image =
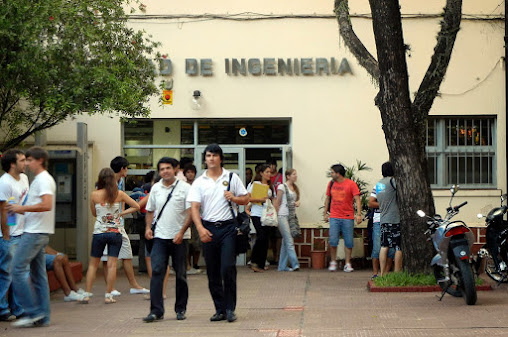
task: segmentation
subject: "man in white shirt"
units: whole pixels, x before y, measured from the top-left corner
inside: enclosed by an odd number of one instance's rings
[[[48,152],[39,147],[32,147],[26,153],[26,164],[30,171],[34,173],[35,177],[31,185],[26,202],[22,205],[8,204],[6,210],[25,215],[24,232],[20,240],[13,259],[13,285],[14,293],[27,315],[11,324],[17,327],[45,326],[50,324],[50,307],[49,288],[45,264],[45,248],[49,241],[49,235],[54,234],[55,220],[56,183],[53,178],[46,170],[49,157]],[[30,269],[30,285],[26,276],[28,265]]]
[[[161,180],[152,186],[146,208],[146,225],[145,236],[147,240],[154,240],[150,256],[151,256],[152,275],[150,285],[150,313],[142,321],[151,322],[163,319],[164,311],[163,284],[170,255],[172,259],[172,266],[176,275],[176,285],[175,290],[176,294],[175,309],[177,320],[184,320],[188,298],[188,287],[186,277],[186,270],[187,240],[191,237],[189,228],[191,223],[190,210],[190,204],[186,202],[187,197],[190,187],[187,183],[176,178],[176,171],[178,167],[178,162],[175,158],[163,157],[158,162],[157,167]],[[158,214],[155,228],[152,231],[152,224],[154,217],[154,213]]]
[[[2,168],[5,172],[0,179],[0,208],[1,214],[0,251],[0,321],[11,321],[23,314],[23,310],[12,290],[11,263],[15,248],[23,232],[23,225],[24,217],[15,213],[11,213],[7,212],[6,203],[22,204],[26,197],[29,187],[28,177],[24,174],[25,170],[25,156],[22,151],[15,149],[10,149],[3,153],[1,160]]]
[[[227,320],[231,323],[237,319],[235,312],[236,304],[236,251],[237,223],[231,212],[230,203],[240,205],[248,204],[249,198],[248,193],[237,174],[230,176],[230,172],[223,168],[224,158],[223,152],[218,144],[210,144],[205,149],[204,154],[207,170],[192,184],[187,201],[191,202],[192,219],[203,243],[203,250],[206,263],[209,288],[214,304],[216,312],[209,320],[214,321]]]

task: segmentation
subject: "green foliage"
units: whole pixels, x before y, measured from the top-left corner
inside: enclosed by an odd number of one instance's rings
[[[154,67],[149,57],[159,44],[153,41],[142,32],[133,30],[127,26],[128,17],[123,9],[132,1],[124,0],[38,0],[0,0],[0,126],[3,136],[1,149],[5,149],[16,145],[35,132],[55,125],[70,117],[80,114],[107,114],[115,112],[124,117],[149,116],[149,110],[145,105],[151,95],[158,91],[154,83]]]
[[[430,274],[410,274],[406,271],[401,272],[397,272],[389,273],[381,277],[374,278],[374,282],[376,286],[387,287],[414,286],[431,286],[436,285],[436,280],[434,276]],[[480,278],[477,278],[477,285],[482,285],[484,281]]]

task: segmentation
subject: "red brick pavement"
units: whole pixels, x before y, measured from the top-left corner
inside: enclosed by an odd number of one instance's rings
[[[104,282],[99,275],[94,289],[95,295],[88,304],[64,303],[61,290],[51,294],[52,323],[49,327],[26,329],[12,329],[9,323],[0,322],[0,336],[177,336],[181,337],[194,336],[205,337],[250,336],[269,337],[297,336],[508,336],[508,286],[504,285],[491,291],[479,292],[476,306],[467,306],[461,298],[454,298],[447,295],[440,303],[436,293],[370,293],[365,286],[371,274],[367,270],[350,273],[305,269],[298,272],[282,273],[272,270],[262,273],[253,273],[245,267],[240,267],[238,275],[238,321],[233,323],[208,321],[214,310],[208,291],[206,275],[188,275],[190,294],[186,321],[177,321],[173,312],[174,296],[174,278],[170,279],[165,320],[150,324],[143,323],[140,319],[149,313],[149,301],[143,299],[143,295],[128,295],[129,286],[124,275],[120,270],[117,288],[123,293],[116,304],[108,305],[103,304]],[[138,276],[138,283],[148,287],[149,279],[145,276]]]

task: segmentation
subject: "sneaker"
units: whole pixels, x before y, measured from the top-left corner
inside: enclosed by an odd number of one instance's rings
[[[114,296],[120,296],[121,294],[122,293],[115,289],[111,291],[111,295]]]
[[[139,289],[137,288],[131,288],[130,290],[130,294],[148,294],[151,292],[148,289],[144,288]]]
[[[375,274],[371,276],[371,280],[375,280],[378,276],[379,275]]]
[[[335,261],[331,261],[329,266],[328,269],[330,272],[334,272],[337,271],[337,262]]]
[[[344,267],[344,272],[353,272],[354,270],[351,266],[351,264],[347,263],[346,263]]]
[[[190,275],[201,274],[202,271],[198,269],[192,268],[191,268],[187,271],[187,275]]]
[[[10,313],[8,313],[0,315],[0,321],[6,321],[8,322],[16,320],[16,316]]]
[[[64,301],[66,302],[77,301],[81,302],[84,301],[85,296],[83,295],[81,295],[74,291],[71,291],[68,296],[64,296]]]
[[[37,315],[39,316],[32,317],[26,316],[15,321],[16,322],[11,323],[11,326],[20,328],[33,327],[35,322],[36,322],[43,319],[44,317],[44,315]]]
[[[83,297],[87,297],[89,298],[94,296],[94,294],[89,292],[84,291],[81,293],[78,292],[78,294],[85,296]],[[115,290],[112,292],[113,293]]]

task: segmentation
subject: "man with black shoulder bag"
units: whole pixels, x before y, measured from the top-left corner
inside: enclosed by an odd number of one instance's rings
[[[191,223],[190,210],[190,205],[186,200],[191,185],[176,178],[176,174],[179,164],[175,158],[164,157],[159,160],[157,167],[161,180],[152,187],[146,207],[146,224],[145,237],[151,245],[151,257],[152,275],[150,285],[150,313],[142,321],[149,322],[163,319],[164,313],[163,283],[170,255],[172,259],[172,266],[176,275],[176,293],[175,310],[177,320],[184,320],[188,298],[188,287],[186,277],[186,269],[187,241],[190,237],[190,227]],[[154,214],[158,214],[154,222]]]

